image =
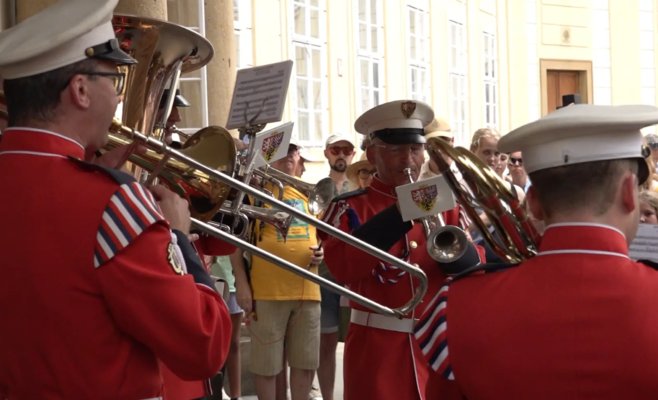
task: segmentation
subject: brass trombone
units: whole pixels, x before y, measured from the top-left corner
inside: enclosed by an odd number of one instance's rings
[[[197,176],[203,175],[222,182],[236,190],[249,194],[279,210],[294,216],[339,239],[369,254],[406,271],[411,275],[418,279],[418,285],[411,299],[403,305],[397,308],[392,308],[384,306],[308,271],[261,249],[242,239],[197,218],[192,218],[192,225],[197,229],[250,252],[287,270],[314,282],[342,295],[379,313],[392,316],[403,317],[419,304],[427,290],[427,278],[424,272],[419,268],[393,256],[297,209],[222,172],[201,163],[180,151],[171,148],[162,142],[123,125],[120,121],[114,120],[110,129],[111,134],[143,145],[152,151],[172,161],[184,165]]]

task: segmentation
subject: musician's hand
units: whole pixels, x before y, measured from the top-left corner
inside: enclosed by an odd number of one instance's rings
[[[134,144],[128,144],[103,152],[87,153],[85,157],[86,161],[108,168],[119,169],[126,171],[124,164],[127,160],[130,154],[144,154],[146,150],[145,146]]]
[[[188,202],[177,194],[162,185],[157,185],[150,188],[151,191],[155,197],[162,212],[166,220],[169,222],[171,229],[176,229],[187,235],[189,233],[191,225],[190,214]]]
[[[308,248],[313,251],[309,265],[309,267],[316,266],[317,266],[323,261],[324,255],[324,251],[321,244],[320,242],[317,246],[312,246]]]

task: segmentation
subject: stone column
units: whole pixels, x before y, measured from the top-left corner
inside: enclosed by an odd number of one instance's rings
[[[151,0],[145,1],[121,0],[115,9],[117,13],[137,15],[167,20],[167,7],[166,0]],[[56,2],[56,0],[17,0],[17,20],[19,22],[36,13],[48,6]]]
[[[56,2],[56,0],[17,0],[16,5],[17,23],[22,21]]]
[[[234,87],[236,71],[236,47],[233,29],[233,4],[231,0],[205,1],[205,36],[213,45],[215,54],[212,60],[207,66],[207,83],[209,124],[214,125],[225,126],[227,121]]]
[[[167,20],[167,0],[150,0],[146,1],[124,0],[120,0],[115,9],[115,13],[135,15],[140,16],[159,19],[163,20]]]

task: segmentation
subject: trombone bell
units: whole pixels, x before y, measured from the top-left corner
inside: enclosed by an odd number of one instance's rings
[[[209,220],[215,215],[229,195],[231,187],[216,178],[177,159],[169,156],[168,147],[163,143],[153,139],[147,143],[137,137],[137,133],[132,129],[125,126],[119,121],[115,119],[111,125],[106,148],[111,148],[132,144],[136,142],[144,145],[147,149],[144,154],[130,154],[128,160],[164,181],[170,188],[189,201],[191,214],[195,218],[205,221]],[[236,161],[236,149],[230,133],[223,128],[216,126],[210,126],[200,130],[187,140],[180,152],[206,166],[232,177]]]

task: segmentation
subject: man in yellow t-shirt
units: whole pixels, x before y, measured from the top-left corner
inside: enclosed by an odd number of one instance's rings
[[[309,398],[314,373],[319,363],[320,317],[320,291],[319,286],[254,255],[251,266],[251,300],[248,295],[249,287],[245,282],[246,274],[236,273],[236,283],[240,305],[245,308],[253,298],[253,312],[249,327],[251,335],[250,370],[254,375],[256,391],[259,398],[274,398],[276,390],[276,377],[282,371],[286,359],[290,367],[290,386],[293,398]],[[317,274],[318,265],[322,258],[322,251],[318,247],[315,227],[294,218],[285,240],[273,226],[256,222],[253,242],[262,249]],[[300,147],[291,143],[286,157],[271,164],[272,167],[292,176],[300,176],[303,171],[304,159],[300,153]],[[293,187],[284,186],[283,202],[309,214],[307,197]]]

